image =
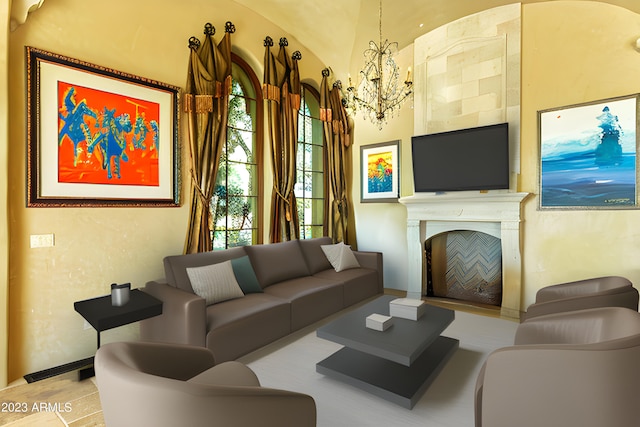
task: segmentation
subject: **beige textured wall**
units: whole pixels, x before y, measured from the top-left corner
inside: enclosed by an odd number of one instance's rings
[[[637,93],[639,89],[640,52],[634,49],[635,41],[640,35],[640,15],[619,7],[597,2],[556,1],[527,5],[523,9],[522,88],[521,147],[522,153],[521,190],[536,194],[525,203],[524,261],[525,271],[525,300],[532,302],[536,289],[552,283],[609,274],[626,276],[640,287],[640,271],[635,260],[640,258],[640,210],[613,211],[592,211],[586,210],[553,212],[536,210],[539,204],[538,193],[539,151],[537,111],[541,110]]]
[[[352,190],[356,220],[358,250],[370,250],[383,252],[385,288],[407,290],[407,233],[406,229],[407,219],[405,207],[398,203],[360,203],[362,179],[360,177],[360,151],[362,146],[384,142],[400,140],[400,151],[401,165],[400,188],[401,196],[410,195],[413,188],[411,170],[411,137],[414,125],[414,103],[412,99],[406,101],[392,117],[388,117],[388,123],[380,130],[359,112],[353,120],[355,125],[353,155],[354,180]],[[400,68],[400,76],[404,76],[408,67],[413,65],[413,44],[400,51],[394,59]],[[351,76],[356,76],[364,60],[361,58],[352,64]]]
[[[8,336],[4,331],[8,331],[8,302],[6,297],[8,289],[9,246],[7,198],[8,178],[7,173],[8,133],[7,128],[8,118],[7,73],[10,2],[3,2],[0,6],[0,130],[0,174],[3,178],[0,178],[0,337],[0,388],[8,383],[7,370],[8,348]]]
[[[637,76],[640,69],[640,53],[634,49],[635,40],[640,36],[640,15],[623,8],[600,2],[584,1],[554,1],[522,5],[521,135],[521,159],[518,191],[533,193],[524,205],[523,249],[523,287],[522,310],[534,301],[536,291],[546,285],[595,276],[613,274],[626,276],[640,287],[640,271],[634,260],[640,258],[640,211],[537,211],[539,159],[537,111],[550,108],[638,93],[640,88]],[[407,289],[406,210],[397,204],[372,204],[355,203],[359,249],[382,250],[385,261],[385,287]],[[410,138],[414,129],[410,111],[403,109],[400,115],[381,131],[361,119],[356,120],[355,149],[357,153],[362,145],[396,139],[402,139],[402,195],[411,195],[411,152]],[[360,200],[360,180],[355,173],[354,200]],[[353,61],[351,73],[355,75],[362,62]],[[359,169],[359,157],[354,155],[354,167]]]
[[[183,145],[183,176],[182,208],[25,208],[25,85],[24,46],[31,46],[129,73],[183,87],[186,80],[189,36],[201,37],[204,24],[209,21],[217,28],[217,41],[224,31],[224,23],[230,19],[238,30],[233,36],[234,49],[248,61],[262,81],[263,38],[268,34],[276,41],[283,36],[289,37],[289,49],[302,51],[303,58],[300,64],[302,78],[318,88],[323,65],[291,36],[237,3],[220,0],[183,0],[178,8],[173,0],[139,1],[114,0],[107,3],[83,0],[49,0],[11,35],[9,41],[9,106],[11,120],[9,130],[9,200],[11,237],[10,288],[9,382],[25,374],[90,356],[95,351],[96,335],[92,328],[86,329],[83,318],[73,310],[73,301],[109,294],[110,282],[131,282],[133,287],[143,287],[146,281],[163,276],[162,257],[182,252],[188,218],[189,201],[186,145]],[[139,327],[135,324],[102,333],[103,342],[136,339]],[[55,247],[29,249],[29,235],[48,233],[55,234]],[[265,190],[270,195],[271,181],[266,179]]]

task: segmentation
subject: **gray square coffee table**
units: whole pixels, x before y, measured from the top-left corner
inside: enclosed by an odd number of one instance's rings
[[[394,317],[392,326],[385,331],[376,331],[366,327],[366,317],[374,313],[389,315],[389,302],[398,297],[385,295],[347,313],[317,330],[317,336],[346,346],[316,365],[316,372],[340,380],[404,407],[411,409],[438,374],[458,347],[460,341],[440,335],[455,318],[454,311],[427,305],[425,313],[419,320],[415,321]]]

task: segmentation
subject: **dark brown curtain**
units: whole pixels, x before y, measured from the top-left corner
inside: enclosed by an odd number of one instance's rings
[[[298,50],[290,57],[287,52],[287,38],[280,38],[280,48],[277,55],[272,54],[273,40],[268,36],[264,42],[265,49],[264,68],[263,95],[267,105],[268,127],[272,150],[273,186],[270,234],[270,242],[280,242],[299,238],[299,221],[294,190],[296,178],[296,159],[298,132],[298,111],[300,107],[300,81],[297,61],[301,59],[301,55]]]
[[[356,248],[355,222],[352,212],[353,203],[351,198],[352,164],[351,144],[352,140],[352,128],[346,111],[343,105],[339,82],[332,85],[329,80],[331,72],[326,68],[322,73],[322,78],[320,94],[320,114],[324,130],[324,143],[327,148],[330,185],[332,200],[330,212],[330,234],[334,243],[343,242]]]
[[[190,153],[190,171],[192,187],[191,202],[191,212],[185,246],[185,253],[212,251],[212,241],[211,232],[214,226],[210,208],[210,204],[214,191],[219,160],[226,138],[226,129],[228,113],[228,100],[232,85],[231,68],[231,35],[236,29],[230,21],[225,24],[225,35],[217,46],[214,41],[215,28],[207,22],[204,32],[205,36],[203,43],[193,36],[189,41],[190,53],[188,75],[184,104],[187,115],[188,134]]]

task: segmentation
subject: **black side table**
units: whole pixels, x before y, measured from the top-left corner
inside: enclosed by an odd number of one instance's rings
[[[100,332],[106,330],[156,316],[162,314],[162,302],[154,297],[139,290],[135,289],[130,291],[130,300],[124,306],[113,306],[111,302],[111,295],[75,302],[74,307],[76,311],[82,315],[97,332],[97,347],[100,348]],[[79,369],[79,379],[83,380],[93,376],[94,372],[93,365],[94,357],[84,359],[25,375],[25,380],[30,383]]]
[[[142,320],[162,314],[162,302],[154,297],[137,289],[130,290],[130,299],[124,306],[112,306],[111,295],[108,295],[87,300],[79,301],[74,303],[75,310],[83,316],[87,321],[97,332],[97,349],[101,346],[100,333],[103,331]],[[82,380],[89,378],[95,375],[93,366],[79,370],[79,379]]]
[[[97,332],[97,347],[100,348],[100,332],[142,320],[162,314],[162,302],[154,297],[137,289],[130,290],[130,299],[124,306],[112,306],[111,295],[75,302],[74,305],[75,311],[81,314]]]

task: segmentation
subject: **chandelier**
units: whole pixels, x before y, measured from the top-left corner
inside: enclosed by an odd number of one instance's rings
[[[365,117],[382,129],[382,125],[386,123],[388,115],[392,115],[412,93],[411,68],[408,69],[406,80],[401,85],[400,80],[400,69],[393,59],[398,50],[398,44],[382,38],[382,0],[380,0],[379,13],[379,43],[369,40],[369,48],[364,51],[365,65],[359,73],[359,85],[355,88],[349,76],[349,85],[343,95],[343,102],[345,106],[355,116],[358,110],[363,110]]]

